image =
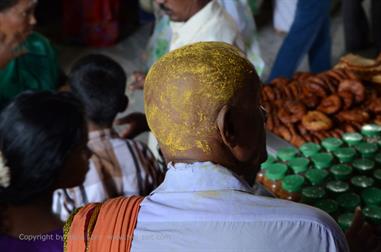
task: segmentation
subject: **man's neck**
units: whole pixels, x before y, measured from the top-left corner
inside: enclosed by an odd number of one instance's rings
[[[206,153],[200,150],[196,149],[186,151],[181,154],[173,155],[168,154],[165,150],[162,150],[164,154],[167,163],[171,162],[176,164],[177,163],[185,163],[189,164],[197,162],[207,162],[209,161],[213,163],[218,164],[226,168],[245,179],[249,184],[253,184],[253,173],[255,176],[255,172],[251,169],[247,167],[243,167],[241,163],[239,163],[229,151],[217,144],[213,144],[213,151],[209,153]]]

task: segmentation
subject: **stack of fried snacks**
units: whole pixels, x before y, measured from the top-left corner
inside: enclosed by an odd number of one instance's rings
[[[381,84],[381,53],[377,59],[369,59],[356,55],[352,54],[348,54],[341,58],[339,62],[334,68],[341,69],[347,69],[351,71],[362,80],[364,80],[379,84]]]
[[[381,124],[381,97],[376,90],[371,90],[365,87],[361,80],[351,71],[344,69],[334,69],[317,75],[309,73],[299,73],[295,74],[293,79],[277,78],[273,82],[262,87],[261,96],[261,104],[268,112],[268,118],[266,124],[267,129],[278,135],[295,146],[299,146],[306,142],[314,142],[319,143],[322,139],[330,137],[340,137],[345,132],[355,132],[360,130],[361,126],[367,123],[372,123]]]

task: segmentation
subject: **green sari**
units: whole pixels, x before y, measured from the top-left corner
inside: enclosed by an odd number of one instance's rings
[[[20,93],[27,90],[41,91],[42,90],[57,90],[60,74],[58,61],[55,49],[53,48],[48,39],[37,33],[32,33],[22,45],[29,51],[24,55],[9,62],[5,68],[0,70],[0,110],[14,97]]]

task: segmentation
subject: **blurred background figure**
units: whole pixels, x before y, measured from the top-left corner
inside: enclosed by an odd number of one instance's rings
[[[49,252],[58,252],[63,251],[63,223],[52,212],[51,208],[53,191],[57,188],[64,188],[76,186],[83,182],[88,169],[88,161],[90,153],[87,147],[87,131],[83,108],[79,101],[67,93],[53,93],[45,91],[43,92],[27,92],[20,95],[3,110],[0,116],[0,243],[1,251]]]
[[[64,41],[72,43],[95,47],[106,47],[114,45],[121,38],[126,34],[137,28],[139,21],[138,0],[130,0],[126,1],[116,0],[94,0],[90,1],[86,0],[62,0],[63,24]]]
[[[259,75],[262,75],[265,65],[261,57],[261,51],[259,46],[257,30],[251,7],[256,5],[253,1],[243,0],[217,0],[218,3],[229,15],[233,19],[241,34],[247,56],[253,64],[254,64]],[[147,69],[161,57],[170,50],[170,44],[172,36],[172,32],[170,24],[170,19],[168,15],[165,15],[156,5],[156,20],[153,34],[148,45],[148,50]]]
[[[299,0],[297,6],[294,20],[289,32],[282,45],[278,53],[269,78],[269,81],[280,76],[291,78],[301,62],[305,54],[308,54],[308,56],[310,71],[316,73],[328,70],[331,66],[331,48],[330,25],[330,16],[331,0]]]
[[[363,7],[363,0],[343,0],[342,3],[343,20],[346,52],[355,52],[361,50],[368,49],[374,45],[377,49],[377,54],[380,53],[381,47],[381,0],[371,0],[370,15],[370,23],[368,20],[365,11]]]
[[[275,31],[281,33],[288,33],[290,29],[294,19],[296,10],[297,0],[286,0],[288,1],[280,0],[275,0],[274,3],[273,23]]]
[[[40,34],[33,31],[36,21],[34,14],[37,1],[33,0],[0,0],[0,96],[0,110],[15,96],[25,90],[55,90],[64,80],[61,73],[56,53],[49,40]]]

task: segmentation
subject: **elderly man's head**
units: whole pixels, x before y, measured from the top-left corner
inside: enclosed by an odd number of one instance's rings
[[[163,11],[169,16],[172,21],[179,22],[185,22],[200,10],[208,3],[212,0],[155,0],[156,2]]]
[[[152,67],[147,76],[145,86],[145,108],[148,122],[152,131],[157,138],[167,161],[179,162],[184,160],[203,161],[213,161],[231,167],[257,167],[266,158],[264,121],[259,104],[259,96],[260,82],[253,66],[235,47],[219,42],[201,42],[175,50],[163,57]]]

